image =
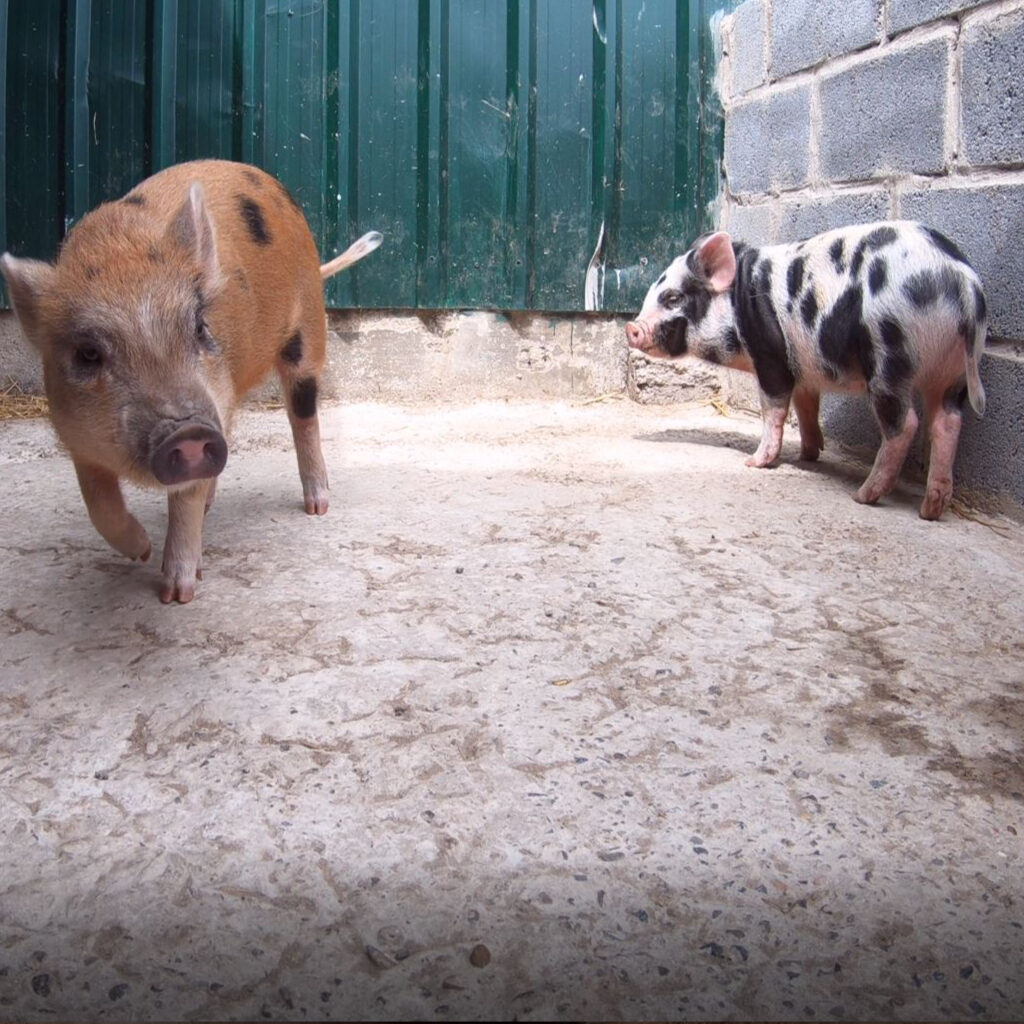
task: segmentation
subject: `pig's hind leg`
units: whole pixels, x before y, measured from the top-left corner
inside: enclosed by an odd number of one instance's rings
[[[938,520],[951,502],[953,487],[953,467],[962,421],[962,406],[966,396],[966,384],[962,380],[942,394],[925,394],[925,420],[929,439],[928,468],[925,497],[920,508],[920,517],[927,520]]]
[[[864,504],[873,504],[893,489],[918,426],[918,418],[912,404],[909,389],[893,392],[873,390],[869,384],[869,397],[873,410],[882,432],[882,441],[869,476],[854,496],[857,501]]]
[[[819,421],[820,394],[798,385],[793,394],[793,402],[797,416],[801,441],[800,460],[813,462],[817,460],[825,444]]]
[[[150,556],[152,548],[150,540],[145,530],[137,520],[126,508],[118,477],[108,470],[85,463],[76,458],[74,462],[81,492],[93,525],[105,540],[117,551],[133,560],[146,561]]]
[[[321,309],[316,320],[307,316],[305,323],[293,333],[279,354],[277,366],[293,436],[303,490],[305,511],[311,515],[322,515],[327,512],[329,503],[327,470],[322,455],[318,414],[319,374],[324,361],[326,344],[326,323]]]

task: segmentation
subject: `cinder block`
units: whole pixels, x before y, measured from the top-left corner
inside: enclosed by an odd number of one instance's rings
[[[733,95],[739,95],[761,85],[765,80],[765,37],[764,0],[746,0],[733,13],[732,42],[730,57],[732,68],[732,81],[731,86]]]
[[[808,182],[809,167],[810,111],[810,87],[805,85],[732,107],[726,117],[725,140],[725,168],[730,189],[734,194],[755,193],[803,185]]]
[[[854,51],[881,39],[881,0],[849,0],[823,3],[819,0],[782,0],[773,5],[771,13],[772,55],[770,65],[770,78],[777,79],[817,64],[826,59]]]
[[[965,9],[978,6],[978,0],[906,0],[890,0],[888,32],[892,35],[939,18],[954,14]]]
[[[944,169],[944,127],[947,91],[947,71],[951,50],[949,37],[943,36],[911,48],[898,50],[822,79],[820,86],[822,124],[820,154],[822,175],[832,181],[862,180],[894,173],[936,173]]]
[[[972,165],[983,165],[1015,163],[1024,160],[1024,88],[1020,55],[1024,50],[1024,8],[993,19],[972,19],[965,28],[962,39],[963,55],[962,88],[962,154]]]
[[[774,240],[780,242],[800,240],[831,229],[855,223],[866,223],[889,218],[889,196],[884,190],[864,193],[841,193],[822,198],[788,200],[781,203]]]
[[[766,204],[752,205],[741,205],[731,202],[722,221],[722,227],[735,239],[747,242],[752,245],[759,245],[767,243],[772,240],[772,207]]]
[[[1020,245],[1024,234],[1024,185],[991,185],[959,188],[939,188],[904,194],[900,199],[900,216],[920,220],[936,228],[956,241],[982,278],[988,299],[990,332],[999,337],[1020,340],[1024,339],[1024,292],[1019,284],[1024,278],[1024,248]]]

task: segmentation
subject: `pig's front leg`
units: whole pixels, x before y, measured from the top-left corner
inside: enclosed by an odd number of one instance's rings
[[[762,415],[762,439],[755,453],[746,460],[746,465],[758,468],[765,468],[775,462],[781,452],[783,432],[789,406],[789,395],[779,398],[772,398],[760,391],[760,400]]]
[[[132,514],[126,508],[118,478],[113,472],[74,459],[74,464],[81,492],[93,525],[104,539],[117,551],[133,560],[138,559],[145,561],[150,557],[152,546],[146,531]]]
[[[800,460],[805,461],[816,461],[825,445],[824,439],[819,423],[820,396],[818,392],[809,390],[801,386],[796,388],[793,395],[793,402],[798,420],[801,442]]]
[[[162,570],[164,578],[159,597],[164,604],[173,601],[185,604],[194,598],[196,581],[201,578],[202,535],[203,523],[208,501],[212,499],[213,479],[203,479],[188,487],[170,492],[168,496],[169,525],[164,550]]]

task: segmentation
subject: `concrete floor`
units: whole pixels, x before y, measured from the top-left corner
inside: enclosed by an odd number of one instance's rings
[[[723,418],[707,407],[643,407],[615,400],[588,405],[492,403],[461,408],[331,407],[323,418],[334,505],[326,519],[306,518],[283,412],[246,411],[206,529],[205,579],[192,605],[161,607],[156,592],[165,511],[157,494],[134,492],[130,502],[154,537],[158,557],[145,566],[121,560],[91,529],[68,463],[42,422],[0,423],[0,858],[0,1019],[327,1019],[1024,1019],[1024,704],[1024,526],[999,518],[919,521],[912,487],[871,509],[850,500],[863,471],[830,454],[815,468],[745,469],[760,428],[753,417]]]

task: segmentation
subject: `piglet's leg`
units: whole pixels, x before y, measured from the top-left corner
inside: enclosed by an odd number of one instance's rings
[[[311,319],[302,330],[294,333],[278,358],[278,369],[294,441],[303,491],[305,512],[311,515],[322,515],[327,512],[329,503],[327,470],[322,456],[318,414],[318,382],[326,341],[326,326],[321,312],[318,318]]]
[[[146,531],[132,514],[126,508],[117,476],[109,471],[77,460],[74,463],[80,487],[91,521],[103,538],[118,552],[130,558],[145,561],[150,557],[152,546]]]
[[[159,596],[163,603],[173,602],[187,603],[194,598],[196,581],[201,578],[202,530],[207,502],[213,483],[213,479],[202,479],[183,489],[172,491],[168,494],[169,525],[163,555],[163,582]]]
[[[327,470],[322,455],[318,415],[314,409],[311,415],[300,415],[301,409],[294,410],[289,406],[289,416],[303,490],[305,511],[311,515],[323,515],[328,511],[329,501]],[[315,396],[315,380],[313,386]]]
[[[872,394],[871,402],[883,434],[883,439],[870,474],[855,495],[855,501],[866,504],[872,504],[892,490],[895,484],[918,425],[918,418],[908,396],[903,397],[886,394]]]
[[[793,393],[793,401],[799,425],[801,441],[801,461],[816,461],[825,444],[819,423],[820,394],[798,386]]]
[[[769,467],[778,457],[781,451],[784,426],[789,407],[790,394],[778,398],[771,398],[762,391],[759,395],[762,413],[762,437],[759,446],[753,455],[746,460],[746,465],[761,468]]]
[[[935,401],[926,407],[926,421],[930,443],[926,489],[925,497],[920,508],[920,516],[927,520],[938,520],[948,506],[952,497],[953,483],[953,467],[962,421],[961,409],[957,406]]]

